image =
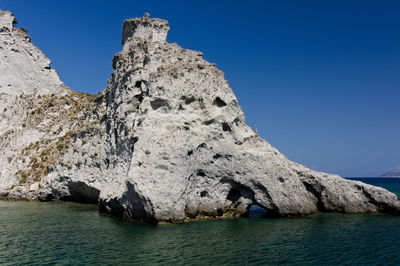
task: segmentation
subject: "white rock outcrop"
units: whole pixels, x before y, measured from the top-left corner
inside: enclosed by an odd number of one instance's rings
[[[155,223],[160,222],[179,222],[210,217],[246,215],[251,205],[255,204],[267,209],[269,214],[282,216],[310,214],[319,211],[334,211],[351,213],[366,212],[380,212],[400,214],[400,203],[396,195],[380,188],[353,181],[346,180],[338,176],[317,172],[290,161],[277,150],[258,136],[256,132],[246,125],[244,115],[222,72],[202,58],[202,52],[183,49],[177,45],[166,42],[169,26],[167,21],[146,16],[139,18],[125,20],[122,35],[124,49],[113,58],[114,71],[109,80],[109,87],[95,98],[70,92],[63,96],[51,95],[53,106],[47,108],[38,124],[31,123],[18,133],[19,138],[28,138],[30,130],[42,130],[42,136],[48,139],[23,153],[20,147],[12,152],[11,161],[38,153],[43,154],[36,162],[45,164],[47,170],[34,180],[40,182],[41,191],[39,196],[43,201],[54,198],[84,202],[98,202],[101,210],[132,219]],[[25,170],[27,184],[32,183],[32,173],[36,173],[31,163],[19,172],[5,171],[6,165],[0,165],[0,180],[14,180],[0,183],[0,188],[12,194],[16,188],[25,188],[17,174]],[[0,141],[0,148],[11,150],[14,145],[6,145]],[[55,121],[50,115],[55,112],[62,119]],[[39,127],[47,119],[52,127]],[[75,111],[59,113],[73,106]],[[46,158],[47,154],[54,153],[51,160]],[[60,132],[56,127],[62,123],[63,128]],[[81,108],[75,106],[72,99],[76,101]],[[39,91],[43,83],[37,83]],[[14,188],[16,179],[20,183]],[[54,131],[56,136],[49,137]]]
[[[65,88],[62,87],[62,83],[54,69],[50,66],[51,62],[41,51],[30,42],[31,38],[29,37],[24,29],[13,27],[17,22],[13,14],[9,12],[0,10],[0,39],[1,43],[0,56],[0,95],[6,94],[9,95],[32,94],[50,94],[54,93],[61,94],[65,94]]]
[[[40,50],[31,43],[31,39],[27,34],[25,30],[15,27],[16,19],[12,13],[0,10],[0,148],[1,152],[0,159],[0,191],[9,190],[6,194],[17,198],[25,192],[29,192],[29,186],[37,181],[44,182],[44,178],[47,174],[47,166],[51,166],[57,163],[62,152],[61,146],[66,144],[74,128],[81,124],[86,115],[86,109],[92,105],[94,97],[73,92],[66,87],[60,80],[55,70],[50,66],[51,62]]]

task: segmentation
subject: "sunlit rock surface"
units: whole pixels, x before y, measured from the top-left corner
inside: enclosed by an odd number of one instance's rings
[[[107,88],[96,97],[72,92],[63,86],[54,70],[50,68],[46,82],[33,78],[35,92],[21,85],[13,94],[18,103],[1,124],[14,132],[6,134],[3,130],[0,139],[0,146],[2,151],[0,169],[0,189],[15,197],[37,187],[36,195],[43,200],[58,199],[99,204],[101,209],[128,219],[150,222],[180,222],[194,219],[246,215],[251,205],[258,205],[266,209],[270,215],[284,216],[309,214],[318,211],[400,213],[400,204],[396,195],[385,190],[358,182],[345,180],[338,176],[313,171],[289,160],[246,125],[244,115],[222,72],[202,58],[202,53],[185,49],[165,41],[170,27],[166,20],[150,18],[147,13],[143,18],[128,19],[124,23],[122,36],[123,48],[113,59],[114,69]],[[8,44],[1,43],[2,61],[12,52]],[[1,24],[8,25],[12,14],[2,12]],[[7,25],[12,38],[19,30]],[[10,80],[19,79],[10,72],[5,72]],[[32,43],[22,39],[16,44],[20,50],[23,42]],[[8,82],[2,71],[1,85]],[[41,110],[32,114],[32,105]],[[32,62],[39,69],[43,65]]]

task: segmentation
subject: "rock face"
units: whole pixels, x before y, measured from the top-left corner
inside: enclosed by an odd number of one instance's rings
[[[168,21],[145,17],[125,20],[122,34],[123,50],[113,58],[114,71],[109,80],[109,86],[95,98],[67,91],[61,96],[43,91],[55,104],[44,111],[40,121],[12,134],[12,138],[29,138],[29,130],[39,128],[48,142],[40,142],[32,151],[24,152],[10,144],[0,141],[1,147],[13,154],[11,163],[18,158],[31,158],[32,154],[47,152],[53,155],[51,160],[44,159],[47,171],[33,179],[30,171],[26,177],[26,184],[39,183],[40,190],[39,197],[45,201],[54,198],[83,202],[97,202],[102,210],[131,219],[155,223],[160,222],[175,222],[212,217],[246,215],[251,205],[255,204],[267,209],[269,214],[282,216],[310,214],[319,211],[333,211],[350,213],[367,212],[382,212],[396,214],[400,213],[400,203],[396,195],[381,188],[343,179],[338,176],[317,172],[290,161],[248,127],[241,109],[222,72],[202,58],[201,52],[183,49],[176,44],[167,43],[166,39],[169,28]],[[53,123],[64,126],[62,131],[51,137],[52,129],[39,127],[43,121],[53,121],[51,114],[70,107],[73,97],[83,106],[71,114],[58,114],[61,120]],[[1,182],[0,188],[12,194],[18,181],[17,188],[23,188],[28,185],[21,184],[18,172],[6,171],[8,165],[2,164],[0,180],[13,180]],[[24,108],[27,99],[22,98],[19,108]],[[31,101],[37,102],[38,91]],[[33,170],[31,162],[26,168]],[[39,90],[43,83],[37,83]],[[42,164],[41,156],[37,161]]]
[[[0,10],[0,36],[1,40],[0,59],[1,63],[0,68],[0,95],[6,94],[9,95],[32,94],[50,94],[55,93],[61,95],[66,93],[58,76],[54,69],[50,67],[51,62],[41,51],[30,42],[31,38],[27,34],[25,30],[14,27],[14,24],[17,22],[13,14],[6,12]]]
[[[89,121],[88,114],[93,115],[92,109],[95,104],[95,97],[74,92],[68,89],[60,80],[54,69],[50,67],[50,60],[37,48],[30,42],[30,38],[25,31],[15,27],[16,21],[13,14],[0,10],[0,148],[1,152],[0,159],[0,190],[11,190],[8,196],[29,192],[30,185],[36,182],[41,182],[43,188],[46,176],[53,166],[59,163],[64,151],[77,128],[86,128],[85,122]],[[98,119],[90,122],[90,127],[96,126]]]

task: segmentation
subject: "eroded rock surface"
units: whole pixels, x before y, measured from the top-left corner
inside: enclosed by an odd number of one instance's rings
[[[54,198],[85,202],[98,202],[102,210],[130,219],[151,222],[175,222],[212,217],[246,215],[251,205],[256,204],[268,210],[269,214],[282,216],[310,214],[319,211],[333,211],[350,213],[365,212],[381,212],[399,214],[400,204],[396,195],[385,190],[358,182],[346,180],[338,176],[313,171],[289,160],[246,125],[244,115],[222,72],[202,58],[201,52],[184,49],[175,44],[166,42],[169,26],[167,21],[146,16],[140,18],[125,20],[122,34],[123,48],[113,59],[114,70],[109,81],[109,86],[95,98],[67,91],[62,95],[44,91],[24,96],[19,102],[18,108],[27,112],[27,101],[40,102],[37,95],[41,94],[57,103],[52,107],[46,107],[41,118],[31,119],[27,114],[25,126],[10,135],[1,134],[0,138],[14,139],[14,142],[0,141],[1,149],[13,154],[11,164],[16,159],[15,167],[33,154],[52,154],[51,159],[38,159],[39,163],[46,162],[46,172],[35,179],[31,172],[26,174],[26,183],[31,185],[40,181],[40,198],[47,200]],[[11,186],[25,187],[18,176],[23,167],[8,172],[9,164],[2,164],[0,180],[7,180],[0,183],[0,189],[12,194],[15,189]],[[21,138],[29,139],[30,129],[41,132],[39,144],[32,149],[36,152],[20,152],[36,142],[27,141],[15,150],[14,145]],[[68,117],[68,107],[74,98],[84,106],[73,112],[73,117]],[[51,115],[64,110],[66,115],[57,114],[58,120]],[[52,124],[62,126],[62,130],[58,130]],[[31,167],[32,163],[26,163],[25,167]]]
[[[50,60],[37,48],[31,43],[31,39],[24,30],[15,27],[16,19],[10,12],[0,11],[0,151],[0,191],[6,191],[0,194],[15,198],[25,197],[30,198],[36,197],[40,188],[44,187],[47,176],[55,166],[60,164],[66,150],[70,148],[71,141],[79,131],[95,127],[100,123],[94,112],[97,104],[94,96],[73,92],[61,82],[56,72],[50,65]]]

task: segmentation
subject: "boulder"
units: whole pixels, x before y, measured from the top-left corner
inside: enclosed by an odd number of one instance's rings
[[[43,192],[44,191],[40,192],[39,191],[38,198],[41,201],[47,202],[45,201],[50,201],[54,198],[52,194],[51,193]]]
[[[9,194],[9,192],[7,191],[0,191],[0,198],[6,198]]]
[[[34,182],[36,183],[31,184],[29,188],[29,190],[30,192],[37,191],[40,189],[39,182]]]

